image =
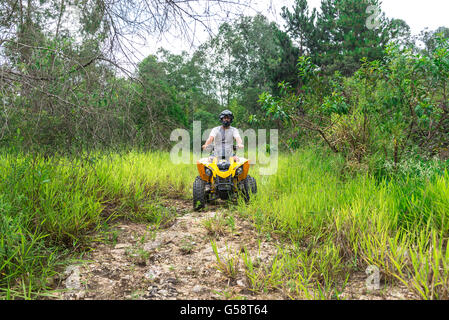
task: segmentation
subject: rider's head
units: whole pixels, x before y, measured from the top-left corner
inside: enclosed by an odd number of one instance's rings
[[[231,124],[234,118],[234,117],[231,111],[227,110],[225,110],[220,114],[219,119],[223,126],[226,127],[230,127]]]

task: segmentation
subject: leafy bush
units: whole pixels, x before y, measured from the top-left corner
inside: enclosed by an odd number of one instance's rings
[[[365,59],[359,70],[351,77],[344,78],[337,72],[331,76],[325,76],[309,57],[300,57],[297,66],[301,83],[298,88],[293,88],[287,83],[280,83],[281,91],[280,97],[275,97],[267,93],[261,95],[259,101],[269,117],[273,119],[281,119],[287,129],[282,133],[291,139],[301,139],[300,131],[309,132],[309,137],[323,141],[331,150],[344,156],[349,164],[357,164],[361,167],[373,169],[372,164],[376,163],[377,169],[389,172],[393,168],[398,171],[410,173],[414,170],[420,175],[426,174],[415,159],[428,159],[438,155],[443,156],[449,145],[449,39],[440,36],[436,38],[435,45],[428,55],[416,52],[409,48],[401,48],[397,45],[391,43],[385,51],[385,58],[381,61],[369,61]],[[302,144],[290,143],[297,146]]]

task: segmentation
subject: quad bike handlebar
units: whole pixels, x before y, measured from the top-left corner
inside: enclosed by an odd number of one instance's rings
[[[212,156],[214,154],[215,148],[213,144],[208,145],[205,149],[205,151],[211,150],[210,151],[210,156]],[[233,152],[232,156],[236,156],[236,152],[238,148],[238,146],[234,144],[233,145]]]

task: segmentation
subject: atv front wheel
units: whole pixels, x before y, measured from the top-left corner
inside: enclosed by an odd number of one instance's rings
[[[248,203],[250,199],[250,194],[251,194],[255,195],[257,192],[257,185],[256,180],[252,177],[248,175],[246,179],[241,182],[243,187],[242,189],[243,195],[243,197],[246,203]]]
[[[204,208],[205,207],[206,199],[206,195],[205,188],[207,183],[198,176],[195,180],[193,186],[193,207],[195,211],[199,211],[199,210]]]
[[[247,178],[251,192],[251,193],[255,195],[257,192],[257,186],[256,179],[248,175]]]

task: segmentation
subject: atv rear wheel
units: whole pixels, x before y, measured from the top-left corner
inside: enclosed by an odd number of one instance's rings
[[[195,211],[199,211],[205,207],[206,199],[206,193],[205,188],[207,183],[198,176],[195,180],[193,186],[193,207]]]

